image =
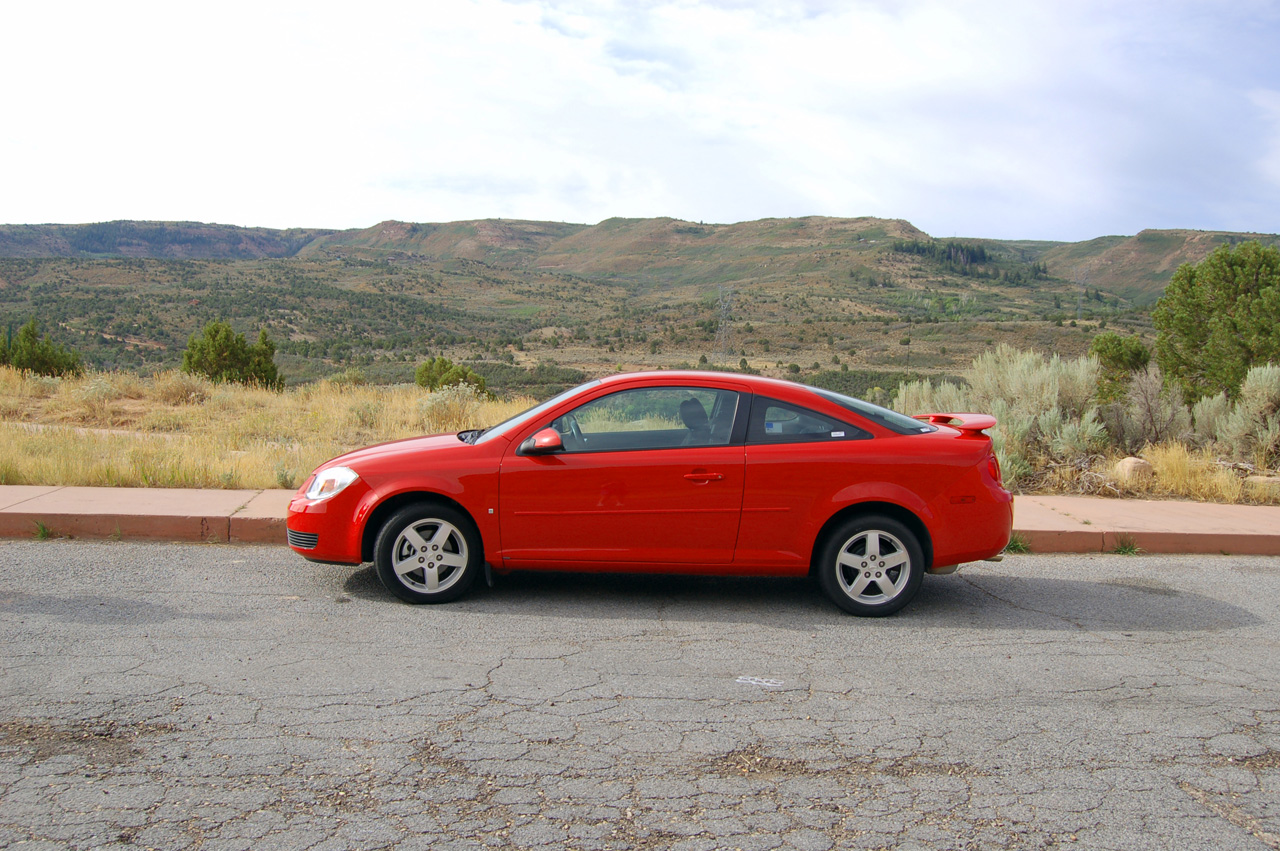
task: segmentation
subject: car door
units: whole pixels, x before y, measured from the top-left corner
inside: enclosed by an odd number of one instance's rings
[[[785,572],[803,573],[809,569],[811,546],[819,527],[835,509],[830,500],[834,492],[856,483],[876,443],[871,432],[800,405],[758,395],[754,397],[746,433],[747,464],[743,506],[743,524],[735,559],[744,570],[759,565],[771,565]]]
[[[593,400],[537,428],[552,427],[560,434],[564,450],[544,455],[522,455],[514,444],[504,458],[500,476],[500,518],[503,566],[512,567],[523,563],[674,564],[727,564],[732,560],[740,519],[745,464],[742,440],[733,440],[733,428],[745,395],[729,389],[667,385],[624,389]]]

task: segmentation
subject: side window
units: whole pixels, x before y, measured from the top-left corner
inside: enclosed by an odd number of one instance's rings
[[[695,387],[654,387],[622,391],[591,401],[552,421],[549,425],[559,432],[567,452],[619,451],[692,446],[725,445],[729,443],[740,397],[737,392]]]
[[[751,421],[748,430],[748,443],[784,443],[868,439],[872,437],[870,433],[857,427],[802,407],[764,397],[757,397],[753,406]]]

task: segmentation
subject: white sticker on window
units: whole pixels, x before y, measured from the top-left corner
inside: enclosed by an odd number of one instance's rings
[[[845,436],[845,431],[833,431],[830,436],[834,438],[840,438]]]
[[[772,422],[765,422],[765,430],[766,434],[780,434],[782,430],[780,423]]]

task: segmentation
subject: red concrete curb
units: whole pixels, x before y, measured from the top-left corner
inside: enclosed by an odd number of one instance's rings
[[[1025,542],[1029,551],[1033,553],[1096,553],[1105,551],[1104,534],[1100,531],[1070,530],[1048,530],[1044,529],[1022,530],[1015,528],[1014,533]]]
[[[225,543],[285,543],[285,509],[293,491],[232,491],[177,489],[125,489],[70,487],[7,487],[0,487],[0,537],[23,538],[40,537],[42,527],[50,537],[147,540]]]
[[[286,507],[295,492],[284,490],[123,489],[72,487],[0,486],[0,538],[33,538],[42,527],[52,536],[77,538],[284,544]],[[1015,531],[1034,553],[1104,553],[1130,546],[1147,553],[1232,554],[1280,555],[1280,506],[1237,506],[1171,501],[1129,500],[1057,496],[1018,496],[1015,501]]]

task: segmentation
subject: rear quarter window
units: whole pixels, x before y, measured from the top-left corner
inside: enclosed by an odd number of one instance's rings
[[[748,428],[748,442],[759,444],[818,442],[869,439],[872,435],[859,427],[800,406],[765,397],[756,397],[753,403],[751,419]]]

